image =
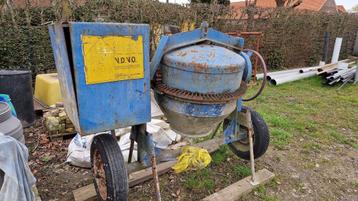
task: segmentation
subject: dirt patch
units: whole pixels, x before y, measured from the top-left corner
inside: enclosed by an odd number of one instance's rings
[[[34,126],[25,129],[24,132],[26,140],[26,145],[28,146],[30,155],[29,165],[37,180],[37,186],[40,195],[43,201],[54,200],[72,200],[72,190],[88,184],[92,182],[92,177],[89,170],[75,167],[64,163],[66,159],[68,145],[71,140],[61,140],[49,141],[47,130],[43,127],[41,118],[35,122]]]

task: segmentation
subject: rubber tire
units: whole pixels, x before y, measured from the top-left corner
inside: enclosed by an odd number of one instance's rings
[[[253,126],[254,134],[254,158],[256,159],[262,156],[267,150],[269,145],[270,139],[269,130],[267,125],[264,120],[259,113],[254,110],[251,108],[244,106],[243,105],[243,109],[245,109],[249,110],[251,114],[251,118]],[[250,160],[250,152],[248,151],[241,151],[232,143],[227,144],[234,154],[241,158],[246,160]]]
[[[0,190],[1,190],[4,180],[5,173],[0,169]]]
[[[107,192],[107,199],[105,200],[102,199],[99,193],[98,186],[94,178],[94,183],[97,195],[97,199],[100,201],[127,201],[128,197],[128,177],[126,168],[121,150],[117,142],[112,135],[106,134],[102,134],[94,137],[91,147],[91,155],[92,171],[93,169],[93,158],[96,149],[99,153],[104,164],[104,168],[106,180]]]

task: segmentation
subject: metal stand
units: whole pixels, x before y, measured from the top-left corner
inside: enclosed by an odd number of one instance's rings
[[[117,141],[116,134],[115,135],[115,130],[114,129],[110,131],[113,138]]]
[[[251,173],[252,173],[251,180],[251,184],[253,185],[257,185],[258,183],[256,182],[255,171],[254,155],[253,146],[253,132],[251,131],[249,131],[249,137],[248,135],[249,139],[250,153],[250,157]]]
[[[246,119],[245,125],[248,130],[249,146],[250,156],[250,160],[251,172],[252,174],[250,183],[253,185],[257,185],[255,171],[254,153],[253,146],[254,148],[253,140],[253,136],[254,132],[251,118],[251,114],[250,111],[246,110],[247,111],[244,111]]]
[[[155,186],[156,200],[157,201],[161,201],[160,187],[158,174],[157,169],[157,165],[156,156],[154,155],[151,156],[152,170],[153,178]]]
[[[134,141],[135,140],[131,139],[130,148],[129,150],[128,163],[131,163],[132,159],[133,152],[134,148]]]
[[[354,79],[354,84],[358,83],[358,65],[356,61],[356,67],[357,67]]]
[[[154,143],[152,139],[152,134],[146,132],[146,124],[142,124],[140,125],[132,126],[131,134],[130,138],[131,140],[130,151],[129,155],[128,162],[131,162],[134,146],[134,141],[136,141],[138,146],[138,162],[142,162],[146,165],[150,164],[152,168],[152,172],[155,188],[156,201],[161,201],[160,187],[159,183],[159,179],[157,169],[157,163]],[[150,158],[150,161],[147,160]]]

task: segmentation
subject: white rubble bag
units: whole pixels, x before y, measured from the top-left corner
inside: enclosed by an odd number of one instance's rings
[[[71,141],[69,145],[68,150],[66,162],[67,162],[75,166],[87,168],[91,168],[90,157],[90,149],[93,138],[96,135],[89,135],[80,137],[82,136],[78,134],[71,140]]]
[[[0,190],[0,201],[35,201],[36,199],[34,194],[32,190],[36,182],[36,180],[31,171],[27,163],[28,161],[28,150],[26,146],[12,137],[3,135],[4,134],[0,133],[0,168],[5,174],[4,181]]]
[[[94,136],[102,133],[96,133],[98,134],[89,135],[81,137],[78,133],[69,144],[67,158],[66,162],[67,162],[75,166],[87,168],[91,168],[90,155],[90,149],[92,141]],[[169,128],[169,125],[165,121],[156,119],[152,119],[152,121],[147,124],[147,131],[153,135],[153,140],[156,148],[162,149],[166,149],[170,145],[181,140],[181,136],[177,134]],[[130,127],[126,128],[116,129],[116,135],[121,137],[117,144],[120,146],[124,160],[126,163],[128,160],[130,145]],[[132,161],[137,161],[137,146],[135,142],[132,158]]]

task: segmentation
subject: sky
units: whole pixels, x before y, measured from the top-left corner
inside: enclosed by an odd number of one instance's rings
[[[337,5],[344,5],[344,6],[347,10],[351,9],[354,5],[358,5],[358,0],[336,0]],[[188,0],[169,0],[169,2],[173,3],[177,3],[181,4],[183,3],[187,3],[190,1]],[[242,0],[231,0],[231,2],[235,2],[240,1]],[[164,2],[167,0],[161,0],[160,1]]]

